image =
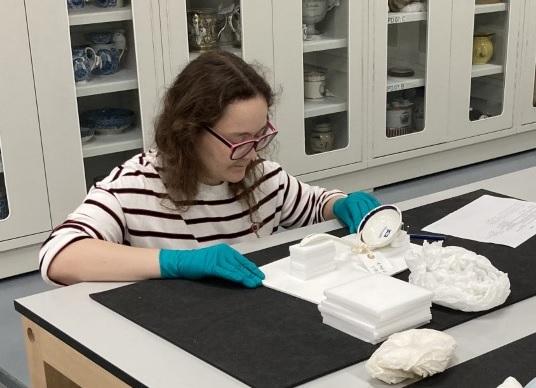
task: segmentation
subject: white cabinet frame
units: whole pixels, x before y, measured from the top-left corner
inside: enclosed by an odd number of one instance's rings
[[[50,230],[51,226],[38,116],[35,97],[33,76],[24,3],[19,0],[7,0],[1,6],[9,11],[0,14],[0,36],[4,37],[1,44],[0,66],[2,70],[0,74],[0,105],[3,109],[0,115],[0,138],[6,189],[9,207],[9,217],[0,221],[0,241],[3,243],[9,240],[41,233]],[[0,249],[4,249],[7,244],[1,244]],[[5,271],[1,269],[0,274]]]

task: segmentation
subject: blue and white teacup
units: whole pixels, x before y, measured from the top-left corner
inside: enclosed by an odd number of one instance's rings
[[[87,0],[67,0],[67,5],[69,9],[77,9],[84,8],[85,6],[85,1]]]
[[[81,46],[72,48],[72,59],[75,82],[83,82],[87,81],[90,77],[92,71],[97,67],[99,63],[99,59],[94,49],[88,46]]]
[[[107,75],[111,74],[116,73],[119,69],[120,62],[123,55],[124,51],[117,48],[115,44],[110,43],[108,44],[96,44],[91,46],[94,50],[99,61],[99,65],[95,67],[92,71],[93,74],[100,75]]]

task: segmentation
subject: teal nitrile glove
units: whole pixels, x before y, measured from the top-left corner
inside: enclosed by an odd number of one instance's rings
[[[363,217],[371,210],[380,205],[380,202],[373,196],[365,192],[355,192],[349,194],[347,197],[336,200],[333,206],[333,212],[339,221],[349,228],[350,233],[356,233],[359,224]]]
[[[162,278],[176,278],[199,279],[205,277],[218,277],[240,283],[247,287],[252,288],[260,286],[265,276],[256,265],[227,244],[222,243],[213,246],[190,250],[175,250],[161,249],[159,255],[160,272]]]

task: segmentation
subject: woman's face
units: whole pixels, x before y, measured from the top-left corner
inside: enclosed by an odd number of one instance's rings
[[[225,182],[236,183],[241,181],[245,176],[246,167],[258,157],[254,149],[241,159],[235,160],[230,159],[231,149],[208,131],[201,134],[197,149],[198,154],[203,166],[201,177],[202,183],[210,185],[215,185]],[[250,99],[237,101],[227,106],[222,117],[211,128],[230,143],[237,143],[258,137],[267,124],[268,107],[265,98],[258,96]]]

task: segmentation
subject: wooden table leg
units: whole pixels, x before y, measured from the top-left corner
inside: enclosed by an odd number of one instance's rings
[[[128,385],[53,335],[26,317],[22,317],[22,324],[24,332],[26,350],[30,377],[32,387],[74,388],[79,387],[128,387]]]

